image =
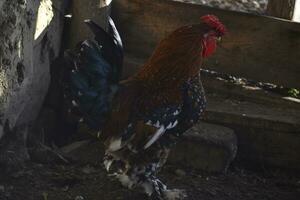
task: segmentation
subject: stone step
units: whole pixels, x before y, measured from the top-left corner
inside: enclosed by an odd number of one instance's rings
[[[237,160],[247,166],[254,168],[272,167],[283,168],[289,170],[300,170],[300,119],[299,110],[295,110],[286,108],[275,107],[244,101],[240,101],[235,99],[231,99],[225,96],[215,95],[209,94],[208,96],[208,106],[204,120],[212,123],[221,124],[231,128],[235,131],[238,139],[238,147]]]
[[[219,76],[223,75],[214,75],[214,72],[207,72],[206,70],[202,70],[201,75],[202,81],[204,86],[207,93],[215,93],[224,95],[231,98],[249,101],[255,103],[262,104],[268,106],[273,106],[285,108],[296,109],[300,109],[300,99],[298,99],[282,95],[279,93],[288,93],[286,92],[282,92],[288,88],[278,89],[281,87],[273,85],[255,82],[250,85],[250,83],[247,83],[247,80],[242,78],[242,79],[236,77],[232,77],[233,80],[227,80]],[[269,90],[264,89],[261,87],[267,87],[266,85],[268,85]],[[270,89],[275,86],[277,88]],[[258,86],[260,85],[264,85],[266,86]]]
[[[226,172],[227,169],[232,160],[234,159],[237,151],[237,140],[233,130],[223,126],[207,123],[202,121],[196,125],[186,132],[182,139],[171,152],[169,159],[169,162],[185,167],[190,167],[192,168],[209,172]]]
[[[284,168],[288,170],[300,170],[300,103],[299,99],[292,98],[283,96],[258,88],[249,87],[244,84],[235,84],[228,81],[203,75],[203,77],[204,86],[207,93],[208,105],[205,117],[205,121],[224,125],[233,129],[237,135],[238,139],[238,149],[237,160],[252,168],[275,167]]]
[[[258,128],[268,130],[290,132],[295,132],[300,130],[300,114],[299,110],[294,109],[275,106],[269,106],[262,104],[254,103],[249,101],[236,99],[224,95],[214,94],[207,94],[207,101],[206,120],[211,121],[221,122],[227,124],[237,125]]]

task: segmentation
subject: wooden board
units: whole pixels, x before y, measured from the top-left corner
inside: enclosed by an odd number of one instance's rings
[[[118,0],[113,2],[112,10],[114,18],[117,24],[123,38],[126,52],[141,59],[145,59],[150,55],[158,41],[175,29],[183,25],[198,22],[200,17],[205,14],[216,14],[229,29],[229,34],[224,38],[216,54],[207,61],[205,67],[211,69],[227,73],[260,81],[275,83],[289,87],[296,87],[300,88],[300,24],[270,17],[260,16],[250,14],[231,11],[220,10],[199,5],[176,2],[169,0]]]
[[[266,11],[268,15],[276,17],[283,18],[291,20],[293,16],[294,9],[296,0],[268,0],[268,2],[267,11]]]
[[[105,0],[90,0],[86,1],[78,0],[72,0],[70,12],[72,16],[69,23],[67,28],[64,30],[68,31],[66,34],[66,46],[69,48],[73,48],[82,40],[95,38],[91,31],[88,27],[84,22],[84,20],[89,19],[93,20],[96,23],[105,29],[106,29],[108,16],[110,13],[110,6],[105,4]]]

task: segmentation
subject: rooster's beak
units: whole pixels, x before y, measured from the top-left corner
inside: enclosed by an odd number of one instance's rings
[[[222,40],[222,37],[216,37],[216,40],[219,44]]]

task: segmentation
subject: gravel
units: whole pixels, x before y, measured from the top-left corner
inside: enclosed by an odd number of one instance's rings
[[[269,0],[177,0],[175,1],[180,1],[190,3],[200,4],[223,9],[238,11],[247,12],[251,13],[262,14],[265,12],[268,1]]]

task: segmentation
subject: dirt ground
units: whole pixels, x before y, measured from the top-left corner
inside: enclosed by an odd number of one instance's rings
[[[131,199],[138,200],[147,199],[145,196],[136,192],[129,191],[121,187],[119,183],[107,177],[105,172],[99,164],[89,165],[77,163],[69,164],[40,164],[29,162],[21,171],[10,174],[11,175],[0,173],[0,199],[3,200],[127,200]],[[189,195],[187,199],[194,200],[285,200],[298,200],[300,196],[300,178],[285,175],[278,173],[268,173],[260,174],[239,169],[238,168],[229,170],[226,175],[211,175],[187,169],[179,169],[175,166],[167,165],[161,175],[162,179],[167,182],[170,188],[176,188],[185,189]]]

